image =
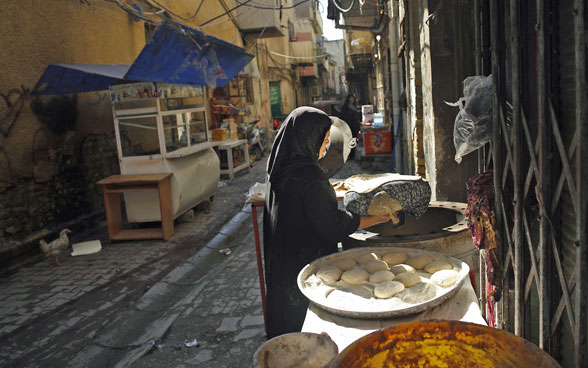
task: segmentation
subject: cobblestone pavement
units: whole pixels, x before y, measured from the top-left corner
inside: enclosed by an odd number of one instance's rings
[[[222,182],[211,205],[197,208],[195,221],[176,225],[174,236],[168,242],[158,241],[124,242],[108,244],[106,229],[102,228],[79,235],[72,242],[101,238],[103,246],[101,253],[77,257],[66,256],[63,267],[48,268],[45,259],[41,259],[0,280],[0,365],[15,367],[185,367],[242,367],[251,365],[253,353],[265,340],[265,336],[251,218],[249,206],[243,206],[246,191],[253,183],[264,180],[265,159],[253,167],[250,174],[238,176],[233,182]],[[335,177],[343,178],[359,172],[359,166],[352,160]],[[233,252],[226,257],[218,251],[229,247]]]

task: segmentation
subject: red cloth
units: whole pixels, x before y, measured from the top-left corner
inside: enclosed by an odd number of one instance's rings
[[[500,294],[499,284],[500,270],[497,254],[497,244],[495,236],[496,226],[494,207],[493,171],[489,171],[477,175],[469,179],[466,185],[468,197],[466,213],[467,223],[471,233],[474,245],[479,249],[486,249],[486,293],[487,297],[486,312],[486,316],[489,326],[495,327],[495,304]]]

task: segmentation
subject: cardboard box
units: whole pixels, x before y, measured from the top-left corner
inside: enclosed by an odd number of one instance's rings
[[[227,129],[228,131],[228,137],[231,139],[238,139],[238,124],[236,123],[234,118],[228,118],[224,119],[221,125],[222,127]]]
[[[222,141],[227,140],[228,135],[227,133],[227,129],[225,128],[219,128],[217,129],[213,129],[211,133],[211,137],[212,141]]]
[[[362,105],[361,110],[362,114],[373,114],[374,112],[374,106],[372,105]]]
[[[392,145],[391,132],[386,129],[378,130],[364,131],[363,135],[365,152],[366,155],[375,154],[392,153]]]

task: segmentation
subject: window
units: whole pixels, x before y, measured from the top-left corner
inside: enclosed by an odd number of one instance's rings
[[[119,126],[122,154],[125,157],[132,156],[151,155],[160,154],[157,126],[157,120],[155,116],[150,117],[132,118],[121,118],[119,121]]]

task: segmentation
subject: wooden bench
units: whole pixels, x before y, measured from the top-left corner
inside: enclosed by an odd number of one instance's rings
[[[170,180],[172,173],[154,174],[114,175],[103,179],[97,182],[97,184],[103,185],[103,191],[107,223],[110,241],[120,240],[162,239],[166,240],[170,238],[174,232],[172,208],[171,205],[171,191]],[[153,191],[158,192],[161,217],[161,228],[129,229],[123,229],[120,195],[127,192],[147,192]]]

